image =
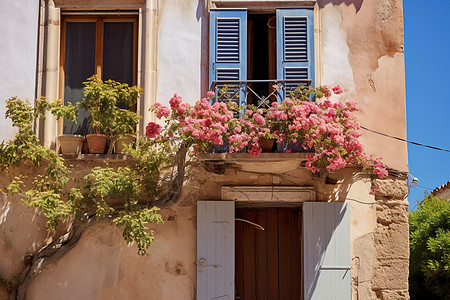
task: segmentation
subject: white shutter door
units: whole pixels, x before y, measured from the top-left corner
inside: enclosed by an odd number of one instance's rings
[[[235,260],[234,256],[235,246],[235,240],[234,236],[235,230],[235,207],[233,201],[197,201],[197,300],[224,299],[234,299],[234,286]]]
[[[304,295],[305,300],[312,300],[333,299],[340,300],[351,299],[350,251],[350,212],[349,205],[344,203],[304,202],[303,207],[304,261]]]

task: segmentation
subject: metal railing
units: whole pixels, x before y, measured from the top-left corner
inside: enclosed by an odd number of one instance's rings
[[[235,102],[240,107],[245,107],[249,104],[252,104],[259,108],[267,108],[271,106],[271,103],[276,101],[279,103],[292,91],[299,86],[308,86],[312,83],[310,79],[299,80],[297,79],[286,79],[282,80],[276,79],[268,79],[266,80],[219,80],[211,82],[210,90],[216,92],[216,101],[230,102],[231,101]],[[265,83],[267,85],[262,93],[256,86],[262,87]]]

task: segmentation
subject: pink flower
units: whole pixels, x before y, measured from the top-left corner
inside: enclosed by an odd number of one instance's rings
[[[177,109],[178,113],[180,114],[184,114],[189,106],[189,104],[185,103],[180,103]]]
[[[280,89],[278,88],[280,87],[276,84],[272,85],[272,88],[276,90]]]
[[[388,172],[383,166],[381,161],[377,160],[374,160],[375,164],[373,168],[374,173],[380,178],[383,178],[388,176]]]
[[[326,85],[324,85],[321,90],[325,98],[329,98],[331,95],[331,93],[329,89]]]
[[[251,149],[249,150],[248,151],[252,157],[257,157],[261,154],[262,150],[257,143],[253,143]]]
[[[173,109],[174,109],[178,108],[181,102],[182,102],[182,98],[180,97],[175,93],[173,97],[169,100],[170,107]]]
[[[337,85],[332,88],[332,89],[335,94],[339,94],[343,93],[343,89],[338,85]]]
[[[207,93],[207,97],[210,98],[214,98],[215,96],[215,92],[213,91],[208,91]]]
[[[147,126],[146,127],[146,136],[149,138],[154,138],[158,136],[161,132],[162,130],[162,126],[158,124],[153,122],[149,122]]]
[[[170,113],[170,109],[168,107],[164,106],[160,106],[156,111],[157,117],[159,119],[163,117],[167,117]]]
[[[264,117],[263,117],[259,114],[255,114],[254,113],[253,118],[258,125],[263,125],[265,124],[265,120]]]

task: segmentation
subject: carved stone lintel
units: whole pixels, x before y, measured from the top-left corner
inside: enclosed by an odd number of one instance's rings
[[[287,203],[296,203],[316,200],[316,196],[314,187],[286,186],[239,186],[231,187],[222,187],[221,196],[222,200],[228,200],[240,202],[257,203],[266,203],[270,202]]]

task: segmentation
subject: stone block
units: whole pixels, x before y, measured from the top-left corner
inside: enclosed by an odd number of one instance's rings
[[[376,181],[379,187],[379,188],[375,193],[376,198],[381,197],[386,197],[392,199],[402,199],[408,194],[408,190],[407,181],[405,180],[395,179],[397,180],[391,179],[378,179]]]
[[[375,255],[377,259],[409,259],[409,225],[406,223],[402,223],[398,224],[393,224],[386,226],[379,225],[374,233]]]
[[[398,205],[380,204],[380,203],[376,205],[377,215],[377,222],[384,225],[388,225],[392,223],[408,223],[408,205]]]
[[[357,288],[357,299],[360,300],[377,300],[377,296],[375,292],[372,289],[370,283],[360,283]]]
[[[377,258],[376,258],[374,262],[374,273],[372,281],[372,290],[408,290],[409,263],[408,259]]]
[[[402,300],[409,299],[409,293],[406,289],[405,291],[382,291],[378,292],[378,299],[383,300]],[[362,298],[360,299],[364,299],[366,298]]]

